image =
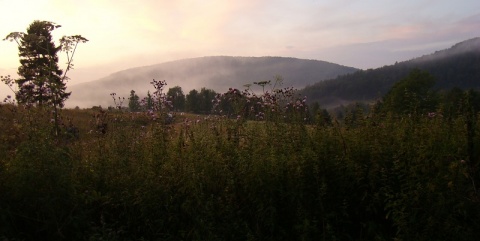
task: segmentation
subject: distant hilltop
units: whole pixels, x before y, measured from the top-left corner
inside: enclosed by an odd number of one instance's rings
[[[203,87],[223,93],[231,87],[243,89],[245,84],[273,79],[277,75],[284,77],[284,87],[294,87],[299,89],[317,82],[358,71],[358,69],[318,60],[311,60],[281,57],[243,57],[221,56],[211,56],[173,61],[160,64],[129,69],[114,73],[104,78],[90,82],[69,86],[67,91],[72,91],[72,95],[66,103],[68,107],[90,107],[94,105],[101,105],[105,107],[113,104],[110,93],[115,92],[119,96],[128,97],[131,90],[135,90],[140,97],[146,95],[148,90],[154,90],[150,84],[153,79],[166,80],[167,84],[166,89],[176,86],[180,86],[185,94],[194,89],[199,90]]]

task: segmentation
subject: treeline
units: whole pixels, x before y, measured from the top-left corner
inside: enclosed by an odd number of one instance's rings
[[[398,115],[411,115],[415,114],[432,115],[441,115],[450,118],[458,117],[460,110],[465,110],[467,104],[476,110],[480,110],[480,92],[473,89],[467,90],[463,90],[457,87],[439,90],[435,89],[436,83],[436,78],[428,72],[417,69],[413,69],[406,77],[395,83],[391,89],[382,97],[373,102],[354,102],[347,105],[341,105],[335,108],[330,109],[328,113],[338,119],[344,119],[346,115],[356,112],[361,111],[365,114],[372,112],[378,114],[392,113]],[[321,107],[316,101],[311,106],[317,110]],[[468,94],[468,101],[465,99]]]
[[[305,97],[301,97],[294,88],[287,88],[272,90],[271,81],[264,81],[262,82],[256,82],[252,85],[263,87],[263,92],[260,96],[252,90],[248,84],[244,90],[230,88],[224,93],[218,93],[211,89],[203,88],[199,91],[194,89],[190,91],[185,95],[181,87],[177,86],[168,89],[165,94],[157,92],[154,95],[147,91],[147,96],[141,99],[132,89],[128,102],[128,107],[123,107],[122,98],[119,102],[113,94],[115,104],[117,108],[133,112],[155,110],[155,102],[161,101],[166,111],[184,112],[207,115],[213,114],[218,115],[225,115],[229,117],[236,117],[241,114],[244,118],[253,120],[258,119],[258,114],[257,116],[250,114],[257,112],[261,108],[265,108],[265,101],[270,102],[277,101],[273,95],[280,95],[283,97],[287,96],[295,101],[301,101],[304,110],[311,114],[308,110]],[[283,103],[285,108],[295,106],[295,103],[288,103]],[[279,75],[276,80],[277,84],[283,80]]]
[[[212,113],[213,106],[213,102],[217,94],[214,90],[203,88],[199,91],[194,89],[189,92],[185,95],[181,87],[176,86],[171,88],[170,87],[166,95],[167,99],[169,103],[169,110],[177,112],[189,112],[197,114],[208,114]],[[128,99],[128,107],[124,107],[132,112],[143,111],[152,109],[153,98],[154,98],[150,92],[147,93],[146,97],[140,98],[134,90],[132,90]],[[120,106],[116,106],[118,107],[123,108]]]
[[[402,114],[438,112],[446,116],[454,116],[462,104],[464,92],[461,88],[456,87],[448,89],[444,88],[439,90],[436,77],[428,72],[413,68],[408,75],[395,83],[385,95],[375,101],[364,102],[356,101],[346,105],[340,105],[334,108],[327,108],[317,101],[307,101],[306,95],[302,97],[298,91],[292,88],[287,88],[283,90],[300,101],[305,102],[306,118],[307,123],[314,123],[319,115],[330,122],[334,119],[343,120],[345,116],[360,109],[366,114],[374,110]],[[211,89],[203,88],[200,91],[193,89],[186,96],[178,85],[173,88],[169,88],[165,96],[168,111],[185,112],[196,114],[217,114],[237,117],[240,112],[246,119],[257,120],[258,116],[248,114],[250,109],[258,110],[256,103],[265,97],[256,96],[248,87],[241,91],[237,89],[231,89],[224,93],[218,93]],[[146,97],[142,99],[132,90],[128,102],[128,106],[123,109],[133,112],[152,110],[154,96],[148,92]],[[471,96],[472,105],[477,109],[480,104],[480,94],[471,88],[467,93]],[[263,84],[271,88],[269,81],[256,83],[254,85]],[[241,110],[237,109],[239,105],[243,106]]]

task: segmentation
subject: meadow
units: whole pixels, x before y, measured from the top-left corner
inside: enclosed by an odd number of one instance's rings
[[[474,240],[480,236],[479,174],[480,126],[478,113],[469,109],[467,101],[450,116],[440,110],[433,113],[416,113],[405,115],[355,108],[348,111],[343,119],[329,118],[320,112],[310,113],[301,98],[280,92],[258,98],[258,107],[233,90],[225,94],[232,103],[232,114],[197,115],[176,113],[173,123],[167,123],[165,108],[136,113],[114,109],[61,109],[60,132],[54,131],[51,108],[8,104],[0,104],[0,240],[88,240]]]

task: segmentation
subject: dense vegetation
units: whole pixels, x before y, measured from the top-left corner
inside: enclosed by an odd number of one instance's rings
[[[376,101],[386,94],[397,81],[407,76],[411,70],[417,68],[428,72],[434,76],[436,80],[435,88],[446,90],[456,87],[465,90],[473,88],[478,90],[480,85],[479,81],[480,77],[480,38],[460,42],[449,49],[415,59],[376,69],[371,69],[340,76],[334,79],[323,81],[307,87],[301,92],[308,96],[311,102],[319,102],[325,107],[329,108],[358,101],[369,102]]]
[[[367,115],[362,109],[351,110],[343,119],[331,119],[326,111],[319,110],[313,117],[305,106],[306,98],[297,96],[290,88],[269,90],[257,95],[252,92],[233,89],[215,98],[214,109],[227,104],[234,115],[176,115],[174,123],[168,124],[166,116],[172,103],[163,92],[164,82],[155,82],[150,111],[139,113],[116,110],[62,110],[62,135],[52,133],[51,110],[48,106],[39,107],[7,104],[0,105],[0,238],[10,240],[35,240],[41,237],[48,240],[365,240],[474,240],[480,236],[480,201],[478,192],[480,155],[480,130],[478,92],[457,90],[434,94],[429,89],[431,76],[421,71],[415,71],[398,83]],[[395,103],[403,93],[409,107],[398,111]]]

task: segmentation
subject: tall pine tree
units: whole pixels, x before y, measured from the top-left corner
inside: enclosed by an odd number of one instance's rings
[[[13,32],[6,36],[4,40],[15,41],[19,47],[20,66],[18,70],[19,79],[15,80],[19,88],[15,93],[18,103],[27,104],[35,104],[39,106],[47,105],[53,107],[55,131],[57,136],[59,129],[58,116],[58,108],[64,107],[64,101],[71,95],[66,90],[66,85],[65,81],[69,78],[65,75],[69,70],[73,69],[73,59],[78,43],[86,43],[88,40],[80,35],[65,36],[60,39],[60,46],[57,47],[52,39],[51,31],[62,26],[48,21],[41,21],[35,20],[27,29],[27,33],[19,32]],[[58,58],[57,54],[60,50],[66,52],[67,58],[67,66],[65,72],[60,69],[58,65]],[[8,77],[0,80],[10,86],[13,81]]]
[[[45,104],[63,107],[63,102],[71,95],[66,90],[66,85],[62,77],[63,72],[58,65],[58,58],[57,54],[61,49],[61,47],[56,47],[51,35],[51,31],[60,26],[48,21],[34,21],[28,28],[26,33],[21,35],[19,46],[20,67],[18,69],[18,73],[20,78],[16,80],[19,89],[16,97],[19,103],[34,104],[41,106]]]

